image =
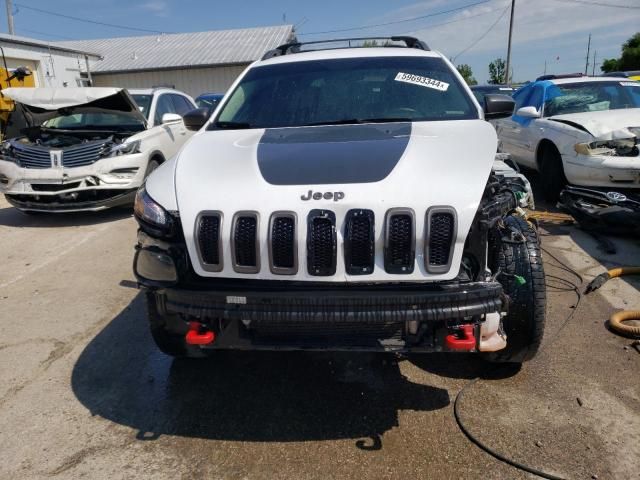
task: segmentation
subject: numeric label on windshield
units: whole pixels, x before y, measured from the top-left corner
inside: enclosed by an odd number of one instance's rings
[[[621,86],[626,86],[631,87],[640,86],[640,82],[632,81],[622,81],[624,82],[619,82]]]
[[[395,78],[395,81],[399,81],[425,87],[435,89],[444,92],[448,90],[449,84],[444,82],[426,77],[421,76],[402,72],[398,72]]]

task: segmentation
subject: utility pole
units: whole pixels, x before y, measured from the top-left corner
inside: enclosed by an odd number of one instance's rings
[[[589,34],[586,59],[585,71],[585,75],[589,74],[588,73],[589,61],[590,50],[591,34]]]
[[[546,75],[547,69],[547,61],[545,58],[544,66],[544,70],[543,75]]]
[[[11,35],[15,35],[13,16],[13,12],[12,1],[10,0],[5,0],[6,8],[6,12],[8,24],[8,33]]]
[[[514,15],[515,1],[516,0],[512,0],[510,16],[510,20],[508,42],[508,47],[506,63],[505,76],[505,83],[508,87],[510,84],[510,72],[511,56],[512,36]]]
[[[597,52],[598,51],[594,50],[593,61],[592,72],[592,76],[595,76],[596,62],[596,58]]]

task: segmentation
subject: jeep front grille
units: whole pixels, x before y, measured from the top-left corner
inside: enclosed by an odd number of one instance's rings
[[[387,215],[385,237],[385,248],[384,257],[385,269],[387,273],[406,274],[412,273],[414,269],[415,245],[415,223],[413,211],[409,209],[402,209],[398,208],[387,211]]]
[[[234,270],[240,273],[256,273],[260,270],[258,243],[258,215],[254,212],[240,212],[235,215],[232,230],[232,249],[234,262],[233,263]]]
[[[197,240],[197,244],[202,263],[204,268],[209,271],[222,271],[221,234],[222,228],[221,213],[203,213],[199,218],[197,225],[197,230],[196,234]]]
[[[345,268],[347,273],[353,275],[362,275],[372,273],[374,268],[375,252],[375,238],[374,234],[375,228],[375,220],[374,213],[369,210],[350,210],[347,214],[345,223],[344,242]]]
[[[271,217],[269,232],[270,266],[272,273],[277,274],[293,274],[297,273],[297,266],[296,217],[294,213],[290,212],[275,212]]]
[[[431,273],[442,273],[449,270],[453,249],[453,243],[455,239],[456,227],[456,220],[455,211],[448,207],[433,207],[427,212],[425,221],[427,241],[425,243],[425,265],[427,270]]]
[[[307,264],[309,274],[315,276],[330,276],[335,274],[336,270],[336,260],[337,244],[335,222],[335,213],[324,210],[312,210],[308,217],[307,246]]]
[[[307,217],[307,225],[299,232],[297,214],[288,210],[271,213],[267,228],[261,229],[259,213],[252,211],[241,211],[234,214],[226,229],[222,212],[203,212],[198,216],[195,233],[196,246],[202,268],[210,272],[222,272],[224,258],[230,259],[231,267],[237,273],[259,273],[262,265],[261,257],[268,255],[268,268],[273,275],[296,275],[299,270],[298,238],[303,238],[306,229],[306,263],[307,273],[312,276],[332,276],[337,272],[338,252],[343,252],[344,273],[348,275],[370,275],[374,272],[377,254],[383,257],[384,271],[390,274],[408,275],[415,271],[416,235],[424,235],[424,268],[429,274],[447,273],[451,268],[457,234],[457,212],[451,207],[430,207],[424,216],[424,223],[417,227],[414,211],[408,208],[393,208],[387,211],[383,222],[378,223],[384,242],[383,252],[376,252],[376,220],[373,210],[351,209],[337,222],[335,213],[328,210],[311,210]],[[337,225],[344,225],[342,245],[338,244]],[[223,239],[230,242],[229,251],[223,253],[225,243]],[[266,243],[260,241],[261,232],[267,236]],[[260,251],[264,244],[267,251]],[[223,236],[223,230],[230,232]]]

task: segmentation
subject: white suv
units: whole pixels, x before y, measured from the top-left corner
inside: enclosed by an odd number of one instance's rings
[[[209,119],[204,109],[185,115],[186,126],[200,130],[174,159],[159,168],[138,192],[134,209],[140,228],[133,271],[147,292],[150,329],[159,348],[170,355],[202,355],[217,349],[342,349],[412,351],[479,351],[495,360],[522,362],[535,354],[544,325],[544,274],[535,233],[518,208],[530,204],[529,185],[502,162],[494,163],[497,141],[495,130],[485,119],[512,113],[513,101],[504,95],[486,95],[484,112],[451,62],[411,36],[382,39],[383,47],[356,47],[362,39],[331,41],[331,48],[305,51],[309,44],[284,44],[247,68]]]
[[[16,101],[16,110],[10,118],[8,130],[16,132],[16,136],[2,143],[0,147],[0,190],[11,204],[24,212],[41,211],[52,212],[93,211],[132,203],[134,194],[149,173],[176,153],[193,133],[185,127],[182,116],[197,107],[190,96],[172,89],[125,90],[116,88],[8,88],[2,93]]]

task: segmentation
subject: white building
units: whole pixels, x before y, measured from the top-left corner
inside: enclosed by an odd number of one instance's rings
[[[11,69],[23,66],[27,67],[33,72],[35,85],[39,87],[74,87],[88,85],[87,65],[99,61],[100,55],[76,48],[62,46],[44,41],[14,35],[0,34],[0,48],[3,53],[7,68]],[[0,67],[5,67],[1,57],[0,59]]]
[[[113,86],[129,88],[161,86],[172,86],[193,96],[206,92],[224,93],[248,64],[262,57],[265,52],[295,39],[293,25],[173,34],[166,34],[91,40],[56,42],[59,47],[99,53],[102,59],[93,58],[89,64],[94,86]]]

